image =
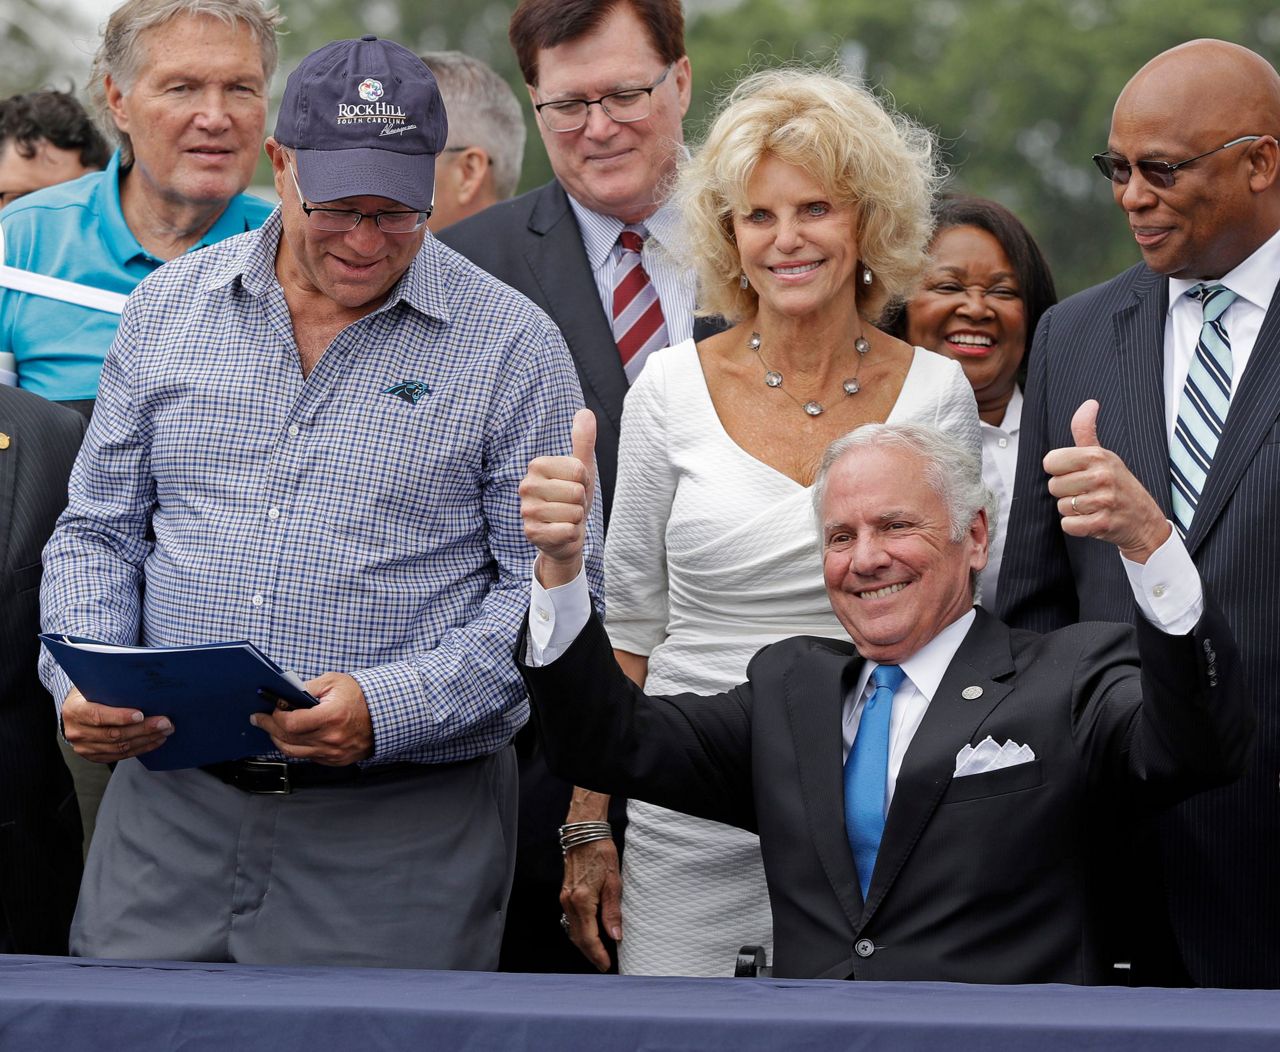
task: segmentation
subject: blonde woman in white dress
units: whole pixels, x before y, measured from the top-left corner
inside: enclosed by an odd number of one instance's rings
[[[866,422],[919,420],[945,428],[978,454],[982,443],[974,395],[958,364],[888,336],[874,326],[888,304],[910,293],[923,268],[937,173],[929,134],[888,111],[863,87],[823,73],[788,70],[753,75],[733,92],[702,149],[683,171],[677,192],[706,311],[723,314],[732,327],[695,346],[691,340],[653,355],[628,395],[623,416],[617,488],[606,549],[607,628],[623,671],[651,693],[715,693],[743,680],[750,656],[765,644],[796,634],[843,635],[825,597],[809,492],[822,452],[833,439]],[[632,801],[620,885],[611,841],[569,848],[563,897],[571,939],[601,968],[610,964],[598,932],[619,933],[619,971],[635,974],[731,975],[740,944],[771,944],[771,917],[757,839],[740,830]],[[607,797],[577,789],[568,821],[604,819]]]

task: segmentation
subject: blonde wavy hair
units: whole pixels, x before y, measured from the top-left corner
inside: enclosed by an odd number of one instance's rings
[[[923,271],[932,228],[931,203],[944,175],[931,133],[882,102],[869,89],[834,71],[788,67],[751,74],[729,93],[700,150],[681,167],[673,195],[686,229],[688,254],[699,279],[700,313],[722,315],[733,323],[757,311],[756,290],[740,288],[741,262],[733,231],[733,217],[748,210],[747,186],[759,161],[767,155],[800,167],[817,179],[834,204],[857,207],[857,243],[861,262],[873,272],[870,286],[858,281],[858,312],[874,324],[889,305],[912,293]]]

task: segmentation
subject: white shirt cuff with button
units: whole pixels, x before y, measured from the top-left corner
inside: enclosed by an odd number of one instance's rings
[[[544,588],[537,579],[536,570],[532,576],[530,608],[525,663],[534,668],[554,662],[566,651],[586,624],[591,614],[591,602],[584,569],[580,568],[578,575],[569,583],[549,589]]]
[[[1154,626],[1171,635],[1185,635],[1193,630],[1203,614],[1204,606],[1203,591],[1200,576],[1181,538],[1171,524],[1170,537],[1142,564],[1121,557],[1130,585],[1143,616]]]
[[[1199,574],[1176,530],[1171,530],[1170,536],[1143,565],[1121,557],[1136,600],[1144,617],[1157,628],[1171,635],[1185,635],[1194,628],[1203,613],[1203,594]],[[582,569],[572,582],[550,589],[544,588],[537,579],[536,572],[532,575],[529,629],[524,660],[533,668],[552,663],[567,650],[591,616],[590,596],[584,573]]]

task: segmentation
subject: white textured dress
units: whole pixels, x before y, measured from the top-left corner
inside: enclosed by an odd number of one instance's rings
[[[626,399],[622,423],[617,486],[606,547],[607,628],[613,647],[648,657],[648,693],[717,693],[743,681],[749,659],[764,645],[798,634],[848,638],[830,608],[823,585],[817,529],[810,508],[810,490],[748,454],[722,429],[692,339],[653,354]],[[745,831],[631,800],[623,869],[623,939],[620,945],[620,971],[631,974],[712,976],[731,975],[738,947],[749,942],[772,948],[771,914],[757,837]],[[945,428],[980,456],[981,437],[974,395],[958,363],[918,348],[889,422],[919,421]]]

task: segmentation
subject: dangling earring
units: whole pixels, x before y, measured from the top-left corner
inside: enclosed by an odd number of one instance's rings
[[[749,284],[747,276],[744,271],[740,273],[739,283],[741,290],[746,290],[749,288]]]
[[[873,275],[871,269],[864,264],[863,268],[862,281],[864,285],[871,285],[873,281]]]

